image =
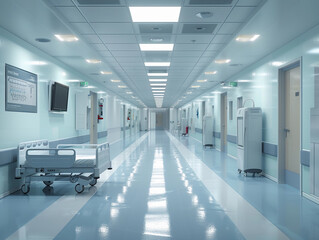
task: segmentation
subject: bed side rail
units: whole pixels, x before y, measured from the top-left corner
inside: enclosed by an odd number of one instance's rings
[[[75,154],[76,154],[74,149],[52,149],[49,148],[45,149],[30,149],[26,151],[26,158],[25,167],[36,168],[45,168],[43,169],[52,168],[70,168],[73,166],[75,159]]]

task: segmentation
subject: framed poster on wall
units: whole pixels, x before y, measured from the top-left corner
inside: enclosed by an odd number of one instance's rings
[[[37,113],[37,75],[13,66],[9,65],[10,64],[5,64],[5,110],[7,111],[24,112]]]

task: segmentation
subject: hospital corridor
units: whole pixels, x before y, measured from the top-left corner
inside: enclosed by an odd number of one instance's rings
[[[98,239],[115,240],[319,240],[319,0],[26,0],[0,0],[0,240],[93,240]]]
[[[73,187],[66,183],[58,183],[48,187],[41,183],[35,183],[28,195],[17,192],[1,200],[1,238],[6,239],[316,239],[318,235],[318,206],[310,201],[301,199],[297,190],[292,187],[278,185],[265,178],[252,179],[238,176],[235,160],[215,150],[203,151],[200,143],[196,140],[177,138],[168,132],[159,130],[141,134],[125,142],[115,143],[112,158],[115,172],[103,174],[97,184],[79,195],[75,193]]]

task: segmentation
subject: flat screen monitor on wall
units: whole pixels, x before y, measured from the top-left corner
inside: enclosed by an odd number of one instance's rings
[[[51,111],[57,111],[62,112],[67,111],[68,103],[68,101],[69,87],[65,85],[55,82],[54,82],[51,87]]]

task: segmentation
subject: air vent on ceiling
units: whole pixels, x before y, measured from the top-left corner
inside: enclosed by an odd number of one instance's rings
[[[227,5],[232,3],[234,1],[232,0],[190,0],[189,3],[189,5]]]
[[[215,29],[217,25],[218,24],[184,24],[183,26],[182,33],[185,34],[212,34]]]
[[[120,5],[120,0],[77,0],[80,5]]]
[[[139,24],[139,29],[141,34],[147,34],[152,33],[150,34],[162,33],[167,34],[167,33],[171,34],[173,30],[173,25],[171,24]]]

